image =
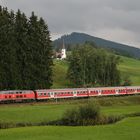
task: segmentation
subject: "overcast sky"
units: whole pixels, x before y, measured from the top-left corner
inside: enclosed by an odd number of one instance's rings
[[[9,10],[13,9],[15,11],[19,9],[24,12],[29,16],[32,10],[39,16],[43,17],[47,21],[51,35],[52,39],[59,37],[64,34],[68,34],[74,32],[82,32],[98,37],[130,45],[140,48],[140,0],[0,0],[0,5],[5,6],[3,7],[8,7]]]

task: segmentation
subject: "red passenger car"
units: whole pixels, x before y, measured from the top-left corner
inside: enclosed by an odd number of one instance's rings
[[[127,86],[129,87],[126,87],[127,94],[133,94],[140,93],[140,87],[136,86],[131,86],[133,87]]]
[[[53,89],[39,90],[35,90],[36,95],[36,99],[40,100],[44,99],[48,99],[55,98],[53,99],[60,98],[65,98],[80,97],[87,97],[88,95],[88,91],[87,89],[79,88],[74,88],[72,89]]]

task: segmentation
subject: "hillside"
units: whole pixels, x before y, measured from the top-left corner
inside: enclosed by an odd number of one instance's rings
[[[140,60],[138,60],[126,57],[121,57],[122,61],[119,66],[119,68],[122,74],[122,76],[129,75],[132,82],[132,85],[140,85]]]
[[[136,58],[140,58],[140,49],[130,46],[118,43],[103,39],[88,35],[89,34],[79,33],[73,32],[75,33],[73,33],[69,35],[65,35],[60,38],[59,38],[53,42],[53,44],[55,47],[62,46],[63,39],[65,42],[66,46],[77,44],[82,44],[86,42],[84,41],[89,41],[93,42],[98,46],[104,47],[105,48],[109,48],[114,50],[120,54],[122,55],[129,56]]]
[[[131,82],[132,80],[132,85],[140,85],[140,60],[138,60],[131,58],[125,57],[121,57],[121,61],[118,68],[119,68],[120,72],[121,70],[122,77],[129,76],[130,76]],[[71,85],[69,80],[67,79],[66,75],[68,67],[68,65],[67,61],[61,61],[57,60],[55,61],[54,62],[53,77],[54,83],[52,87],[53,88],[66,88],[71,86],[69,85]]]

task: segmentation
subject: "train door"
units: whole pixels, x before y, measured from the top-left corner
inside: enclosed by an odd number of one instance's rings
[[[54,92],[50,92],[50,97],[53,98],[54,98]]]
[[[118,94],[119,94],[119,89],[115,89],[115,93]]]
[[[98,95],[101,95],[102,91],[103,90],[98,90]]]
[[[73,91],[73,96],[76,97],[77,97],[77,91]]]

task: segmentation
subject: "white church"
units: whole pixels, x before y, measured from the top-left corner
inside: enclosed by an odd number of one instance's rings
[[[64,41],[63,39],[63,43],[61,51],[61,60],[64,59],[66,59],[66,51]]]
[[[63,41],[62,48],[59,53],[56,53],[56,56],[58,60],[61,60],[66,59],[67,55],[66,57],[66,50],[64,42],[64,39]]]

